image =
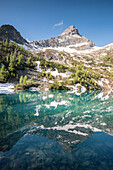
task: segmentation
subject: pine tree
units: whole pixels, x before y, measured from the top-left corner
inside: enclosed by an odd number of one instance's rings
[[[31,57],[29,57],[27,63],[30,68],[32,65]]]
[[[9,65],[10,58],[10,54],[8,54],[6,58],[7,65],[8,63]]]
[[[23,84],[23,76],[21,76],[19,82],[21,84]]]
[[[13,54],[14,58],[16,58],[17,54],[17,53],[16,49]]]
[[[13,45],[13,43],[11,41],[9,44],[9,47],[12,47]]]
[[[24,67],[24,56],[22,54],[18,56],[18,60],[17,65],[18,63],[18,68],[23,69]]]
[[[7,48],[8,46],[8,40],[7,38],[4,44]]]
[[[27,76],[24,76],[23,80],[23,84],[26,84],[27,78]]]
[[[17,57],[13,56],[12,52],[10,56],[10,60],[9,67],[8,68],[10,72],[15,72],[16,70],[15,69],[17,64],[16,63],[16,58]]]
[[[9,73],[7,69],[6,69],[4,65],[1,67],[0,74],[0,82],[6,82],[9,77]]]
[[[10,61],[9,66],[8,68],[10,72],[14,72],[15,68],[15,64],[14,66],[15,62],[14,64],[14,59],[11,53],[10,57]]]

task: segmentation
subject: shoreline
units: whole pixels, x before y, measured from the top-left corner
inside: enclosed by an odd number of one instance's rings
[[[9,83],[0,83],[0,94],[10,94],[15,93],[15,91],[23,90],[24,92],[24,90],[37,91],[37,92],[42,91],[51,91],[49,88],[49,82],[45,88],[44,85],[46,84],[42,84],[38,86],[33,85],[35,86],[31,86],[29,87],[24,89],[20,88],[17,87],[16,89],[15,86],[19,84]],[[69,90],[67,90],[67,93],[71,94],[75,94],[79,96],[79,95],[83,94],[87,91],[89,90],[87,89],[83,86],[81,86],[81,90],[78,88],[79,84],[75,84],[75,86],[69,86],[72,88]],[[107,86],[107,88],[103,87],[101,87],[100,93],[107,93],[105,92],[109,93],[112,92],[112,88],[108,88]],[[95,90],[90,90],[93,91]]]

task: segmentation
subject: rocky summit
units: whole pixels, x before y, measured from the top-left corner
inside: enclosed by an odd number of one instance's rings
[[[78,50],[81,50],[88,49],[94,46],[95,44],[87,38],[79,34],[78,29],[74,27],[76,26],[72,25],[70,26],[61,34],[57,37],[53,37],[49,39],[45,40],[41,40],[38,42],[38,46],[39,45],[43,47],[65,47],[69,46]]]
[[[19,44],[25,44],[27,42],[15,28],[11,25],[2,25],[0,28],[0,41],[6,40],[7,39],[9,41],[13,41]]]

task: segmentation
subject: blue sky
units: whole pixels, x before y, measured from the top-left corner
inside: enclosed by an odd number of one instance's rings
[[[30,41],[35,40],[40,40],[47,39],[51,37],[55,37],[62,33],[65,29],[71,25],[76,25],[74,26],[78,28],[80,34],[87,37],[89,39],[93,41],[97,46],[101,46],[106,45],[110,43],[113,43],[113,0],[0,0],[0,26],[4,24],[10,24],[14,26],[20,32],[23,37],[30,40]]]

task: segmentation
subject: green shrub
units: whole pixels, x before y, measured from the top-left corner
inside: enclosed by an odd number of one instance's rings
[[[65,86],[60,82],[56,83],[58,82],[53,83],[52,85],[50,85],[49,89],[52,90],[69,90],[69,88]]]
[[[6,82],[8,80],[9,76],[9,72],[5,67],[3,64],[0,71],[0,82]]]

